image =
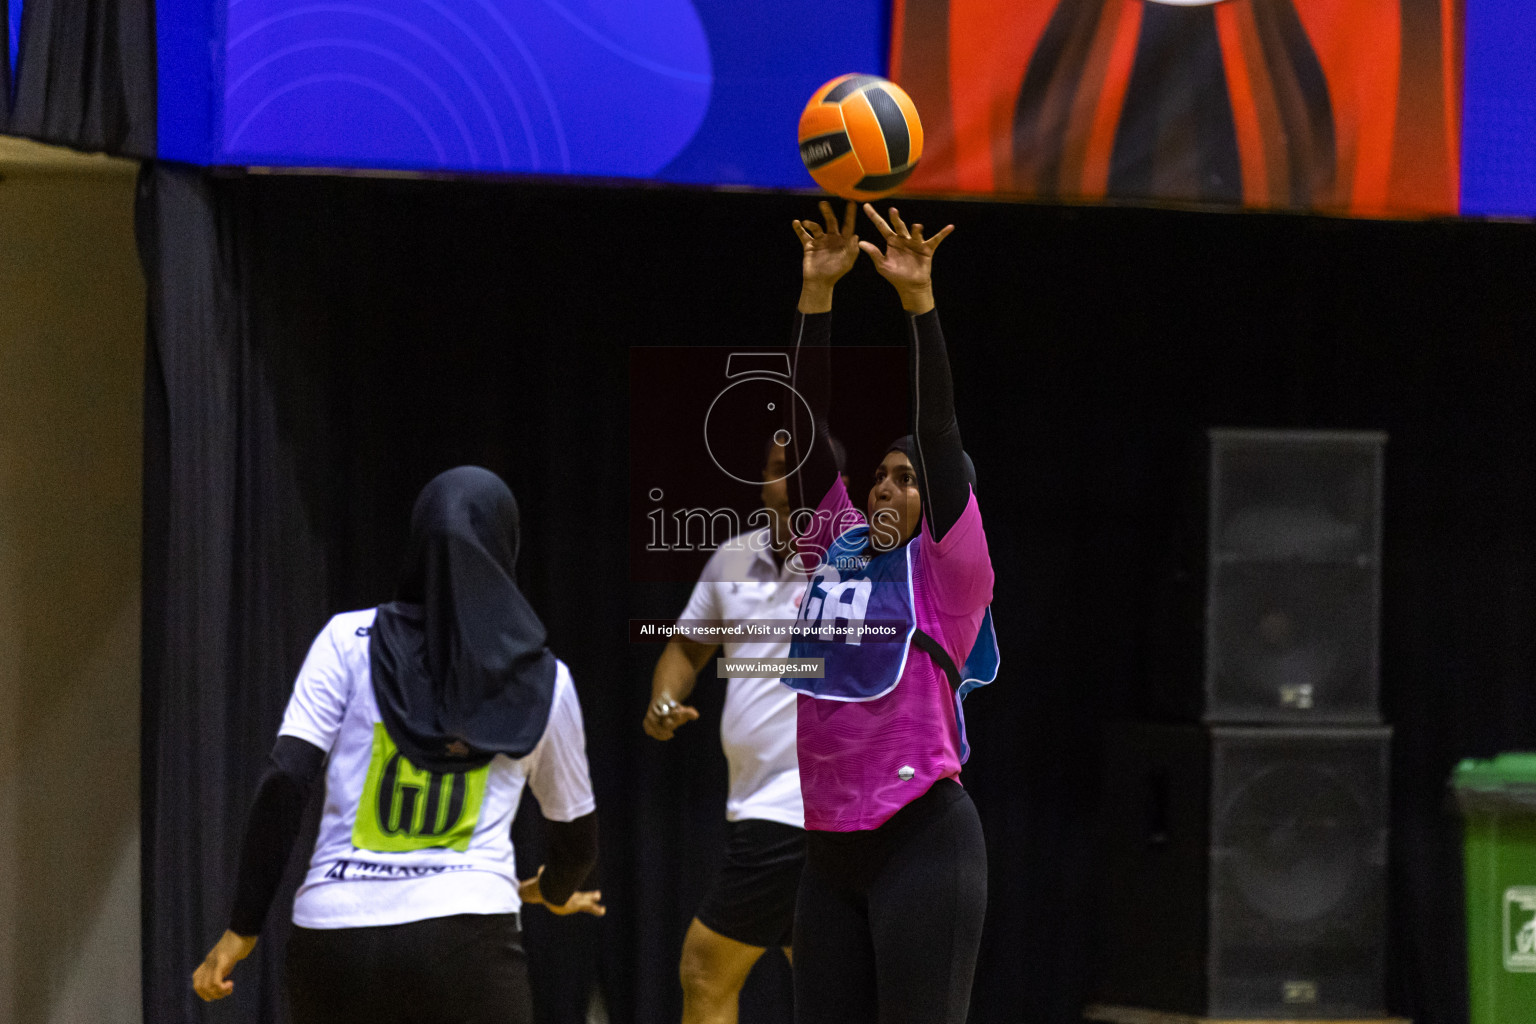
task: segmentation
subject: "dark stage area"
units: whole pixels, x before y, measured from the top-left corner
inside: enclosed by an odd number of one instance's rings
[[[146,1020],[280,1021],[275,974],[288,903],[281,899],[232,1000],[205,1011],[186,978],[225,924],[244,815],[306,647],[331,614],[387,601],[402,556],[411,501],[433,473],[469,461],[500,472],[523,504],[522,583],[579,686],[601,823],[605,920],[557,920],[535,909],[524,915],[540,1020],[585,1021],[588,987],[599,986],[612,1021],[645,1024],[678,1017],[677,951],[722,843],[725,767],[717,736],[721,689],[700,681],[701,721],[664,746],[640,731],[659,644],[631,644],[627,620],[677,615],[689,585],[630,582],[631,403],[667,405],[629,387],[632,346],[784,345],[800,281],[792,218],[815,213],[814,196],[303,176],[213,177],[161,164],[144,170],[138,212],[152,316],[146,385],[143,768]],[[953,361],[960,427],[975,462],[994,566],[1001,677],[966,703],[972,757],[963,775],[987,834],[990,900],[971,1020],[1070,1024],[1090,999],[1101,907],[1096,833],[1105,722],[1154,714],[1152,660],[1163,580],[1174,561],[1208,426],[1385,430],[1381,680],[1383,717],[1393,728],[1387,1007],[1422,1024],[1467,1021],[1460,834],[1445,782],[1457,760],[1536,744],[1536,237],[1527,226],[1461,221],[1379,222],[1295,216],[907,200],[900,203],[907,220],[958,226],[934,261],[935,290]],[[837,291],[834,345],[902,345],[901,308],[864,259]],[[786,970],[775,955],[749,986],[742,1021],[787,1020]],[[852,465],[852,492],[863,495],[873,465]],[[539,861],[532,835],[518,852],[524,874]]]

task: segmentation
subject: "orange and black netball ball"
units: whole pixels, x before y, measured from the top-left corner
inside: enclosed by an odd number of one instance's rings
[[[841,197],[858,200],[873,200],[894,192],[911,174],[922,153],[923,131],[915,105],[903,89],[878,75],[848,74],[829,81],[815,91],[801,114],[798,133],[800,154],[810,174],[822,188]]]

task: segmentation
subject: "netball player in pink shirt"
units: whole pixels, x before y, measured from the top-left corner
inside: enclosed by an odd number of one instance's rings
[[[853,203],[840,224],[828,203],[821,203],[823,222],[793,222],[802,246],[803,283],[795,326],[795,386],[811,411],[812,421],[791,426],[791,448],[800,467],[791,479],[793,507],[817,509],[797,538],[809,579],[798,624],[815,638],[795,640],[790,656],[824,658],[824,676],[783,680],[798,693],[798,754],[807,833],[807,859],[798,896],[794,941],[796,1020],[802,1024],[959,1024],[965,1020],[986,902],[986,859],[979,819],[958,778],[967,752],[960,696],[996,676],[997,652],[989,611],[994,578],[975,490],[974,470],[963,449],[954,407],[947,355],[930,284],[933,253],[954,227],[925,236],[921,225],[907,226],[893,207],[888,222],[866,203],[864,209],[884,240],[884,248],[856,239]],[[830,381],[827,367],[833,287],[852,267],[861,248],[895,289],[907,314],[911,433],[893,442],[876,470],[863,512],[853,504],[827,446],[829,410],[857,415],[856,403],[900,400],[860,391],[857,381]],[[897,643],[859,637],[859,625],[894,623]]]

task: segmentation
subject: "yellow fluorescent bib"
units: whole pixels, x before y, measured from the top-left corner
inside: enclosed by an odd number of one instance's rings
[[[491,764],[461,773],[432,773],[417,768],[399,752],[382,723],[374,723],[372,751],[368,773],[355,818],[352,841],[357,849],[378,852],[399,852],[438,848],[465,852],[477,828]]]

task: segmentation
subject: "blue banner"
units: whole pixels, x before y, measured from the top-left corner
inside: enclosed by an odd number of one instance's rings
[[[654,179],[688,183],[794,187],[810,184],[799,162],[794,134],[801,106],[820,83],[845,71],[883,71],[886,46],[886,4],[877,0],[787,0],[763,5],[714,0],[373,0],[367,3],[302,0],[221,0],[213,12],[197,0],[160,0],[160,154],[204,164],[356,168]],[[808,44],[805,27],[834,26],[838,47]]]
[[[23,0],[6,0],[7,35],[8,51],[8,67],[10,78],[9,96],[14,96],[18,62]]]
[[[1536,7],[1527,0],[1468,0],[1466,7],[1461,212],[1468,215],[1529,217],[1536,213]]]

